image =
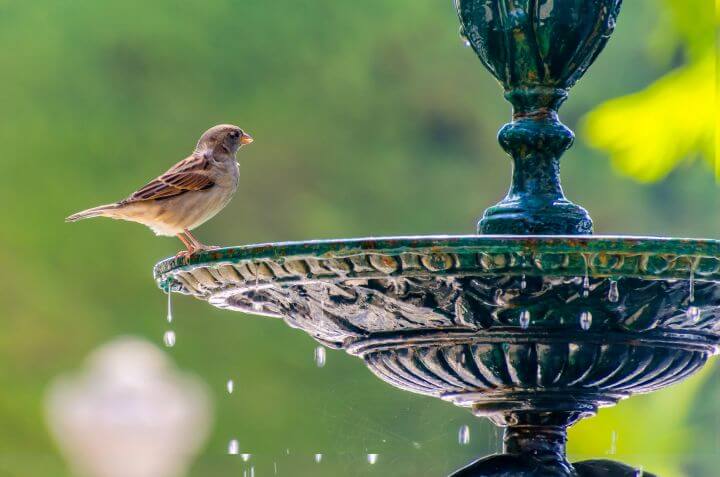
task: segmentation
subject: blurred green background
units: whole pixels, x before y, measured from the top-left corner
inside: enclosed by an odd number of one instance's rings
[[[191,151],[199,134],[215,123],[232,122],[251,132],[257,142],[241,151],[241,189],[229,208],[197,232],[202,241],[225,245],[272,241],[396,234],[471,233],[482,210],[500,199],[508,186],[511,165],[496,143],[496,131],[511,115],[498,86],[458,37],[458,25],[450,0],[272,0],[153,1],[41,0],[31,2],[0,0],[0,101],[2,105],[0,199],[3,205],[0,232],[0,476],[69,476],[44,423],[44,394],[52,377],[78,367],[89,351],[119,335],[137,335],[162,344],[165,298],[152,281],[152,264],[181,249],[178,240],[155,237],[142,226],[99,220],[70,225],[62,221],[71,212],[124,197]],[[357,359],[329,350],[326,367],[318,369],[313,360],[314,341],[278,321],[220,311],[185,296],[175,299],[177,346],[168,352],[180,367],[201,376],[214,392],[215,422],[210,439],[191,471],[191,476],[241,475],[248,464],[226,454],[227,441],[236,436],[243,452],[251,453],[256,476],[271,475],[273,462],[288,476],[441,476],[474,458],[499,449],[499,434],[489,423],[442,402],[397,391],[372,376]],[[714,172],[715,88],[714,14],[712,0],[627,0],[614,39],[562,110],[563,121],[578,132],[578,141],[562,162],[567,196],[591,211],[597,232],[718,238],[720,227],[720,195]],[[701,376],[654,395],[637,397],[582,423],[571,434],[573,459],[611,456],[668,476],[716,476],[720,458],[720,372],[710,368]],[[470,446],[458,445],[458,428],[467,423],[471,429]],[[229,376],[238,383],[232,397],[223,392]],[[367,465],[365,454],[380,453],[377,465]],[[324,453],[322,464],[313,463],[314,453]]]

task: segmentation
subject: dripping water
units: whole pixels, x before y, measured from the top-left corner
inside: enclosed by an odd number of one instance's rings
[[[163,337],[163,341],[166,347],[174,347],[176,342],[176,336],[174,331],[170,330],[166,331]]]
[[[608,293],[608,300],[612,303],[616,303],[619,301],[619,297],[618,282],[615,280],[610,280],[610,285]]]
[[[689,303],[694,303],[695,299],[695,284],[694,273],[694,269],[690,271],[689,288],[689,295],[688,299]]]
[[[458,442],[462,445],[468,445],[470,441],[470,430],[468,425],[464,425],[460,427],[458,435]]]
[[[374,454],[367,454],[367,460],[370,465],[372,465],[376,463],[378,459],[379,456],[380,455],[372,453]]]
[[[326,362],[326,351],[324,347],[323,346],[319,346],[315,348],[314,353],[314,359],[317,367],[320,368],[324,367]]]
[[[526,329],[529,327],[531,318],[530,311],[528,310],[524,310],[520,313],[519,322],[519,323],[522,329]]]
[[[323,456],[323,454],[319,453],[314,455],[314,460],[317,464],[321,463]]]
[[[239,452],[239,444],[238,440],[234,439],[233,439],[229,441],[228,446],[228,451],[227,451],[229,455],[237,455]]]
[[[242,453],[244,454],[240,454],[241,458],[243,461],[244,462],[248,462],[252,456],[252,454],[246,453]]]
[[[582,296],[586,298],[589,296],[590,291],[589,268],[588,261],[588,257],[583,253],[584,267],[584,275],[582,283]]]
[[[687,318],[693,321],[697,321],[700,316],[700,309],[696,306],[692,304],[695,302],[695,289],[694,268],[691,267],[689,282],[689,292],[688,301],[690,305],[686,310],[686,314]]]
[[[166,318],[168,323],[172,323],[173,319],[172,300],[172,294],[170,290],[168,290],[167,295],[167,316]]]
[[[232,394],[234,391],[234,381],[231,379],[229,379],[226,384],[226,387],[228,394]]]
[[[590,329],[592,324],[592,313],[589,311],[583,311],[580,316],[580,325],[582,329],[586,331]]]
[[[462,27],[460,27],[459,34],[462,44],[466,47],[470,47],[471,45],[470,41],[469,40],[466,35],[465,35]]]
[[[614,456],[617,452],[617,432],[613,431],[611,435],[611,445],[609,450],[609,454]]]

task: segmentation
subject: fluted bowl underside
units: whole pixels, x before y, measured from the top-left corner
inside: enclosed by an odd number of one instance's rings
[[[565,408],[591,412],[598,405],[608,405],[635,392],[646,392],[675,382],[697,371],[715,351],[720,338],[720,241],[626,237],[576,236],[436,236],[321,241],[245,246],[203,252],[188,260],[170,259],[157,265],[154,273],[161,288],[195,296],[221,308],[282,318],[291,326],[302,329],[327,346],[342,348],[361,357],[376,375],[396,387],[449,400],[464,406],[472,406],[478,414],[496,414],[507,409],[557,409],[562,398],[570,401]]]

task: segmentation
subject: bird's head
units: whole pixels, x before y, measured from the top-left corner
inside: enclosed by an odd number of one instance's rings
[[[197,150],[211,150],[218,153],[234,155],[240,147],[253,142],[253,138],[237,126],[224,124],[212,127],[203,134],[199,140],[197,146]]]

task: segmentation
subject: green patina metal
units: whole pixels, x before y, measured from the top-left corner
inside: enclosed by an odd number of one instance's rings
[[[560,156],[573,144],[574,134],[559,121],[557,111],[567,97],[568,91],[584,74],[604,47],[614,29],[622,0],[458,0],[456,4],[461,24],[461,32],[486,67],[504,87],[506,99],[514,106],[513,121],[502,128],[499,134],[500,145],[513,159],[514,172],[509,192],[501,202],[487,210],[478,226],[479,233],[490,234],[592,234],[592,221],[586,210],[565,198],[560,183]]]
[[[155,278],[163,290],[189,294],[221,308],[283,319],[289,325],[303,330],[318,341],[360,357],[377,377],[400,389],[448,400],[505,427],[504,453],[479,460],[453,475],[457,477],[524,476],[611,477],[640,475],[638,470],[607,460],[569,464],[564,453],[569,425],[636,393],[651,392],[676,383],[698,371],[720,347],[720,241],[712,240],[592,236],[592,221],[585,210],[565,199],[560,184],[559,157],[573,142],[573,133],[559,121],[557,112],[571,88],[597,57],[614,29],[622,0],[455,0],[464,36],[487,68],[501,83],[514,109],[513,121],[501,129],[498,140],[513,160],[514,171],[508,196],[486,211],[477,228],[486,235],[376,238],[249,245],[202,252],[188,258],[170,258],[156,265]]]

